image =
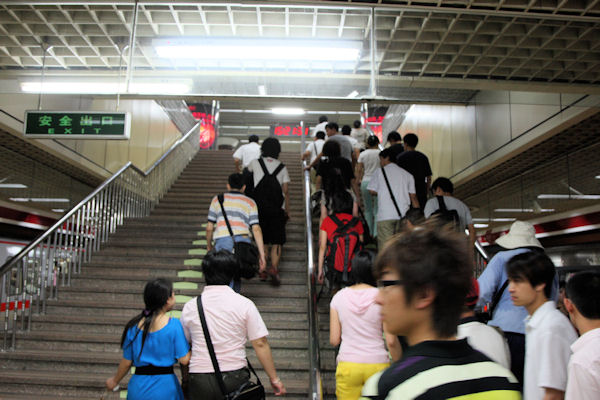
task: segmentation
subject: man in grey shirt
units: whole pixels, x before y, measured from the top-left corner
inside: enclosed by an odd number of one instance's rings
[[[450,210],[454,210],[458,213],[460,224],[460,231],[463,232],[468,229],[471,247],[473,247],[476,239],[474,226],[469,208],[461,201],[452,196],[454,188],[452,182],[447,178],[443,177],[439,177],[432,183],[432,188],[434,196],[442,196],[447,209]],[[433,197],[427,201],[424,210],[425,218],[429,218],[439,209],[439,205],[437,197]]]
[[[356,159],[351,142],[348,138],[340,133],[338,124],[334,122],[331,122],[326,125],[326,129],[327,137],[326,141],[334,141],[338,143],[340,147],[340,155],[344,158],[351,162],[354,169],[356,163]],[[313,162],[305,169],[308,170],[318,163],[323,155],[322,151]]]

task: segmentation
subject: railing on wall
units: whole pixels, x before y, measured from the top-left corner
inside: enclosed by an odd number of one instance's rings
[[[314,266],[312,227],[311,200],[310,173],[304,169],[308,164],[304,160],[302,164],[303,170],[303,188],[306,230],[307,258],[307,276],[308,298],[308,311],[309,333],[308,339],[309,355],[309,399],[314,400],[322,400],[323,396],[322,379],[320,365],[319,328],[317,310],[316,272]],[[305,148],[305,136],[302,134],[301,143],[301,154]],[[304,121],[300,122],[301,132],[304,132]]]
[[[130,162],[125,165],[68,212],[55,224],[27,246],[13,258],[0,267],[0,328],[2,350],[15,349],[17,331],[30,330],[32,313],[45,313],[48,299],[57,299],[60,286],[70,285],[72,275],[81,273],[82,262],[90,261],[91,257],[125,219],[146,217],[199,149],[199,124],[197,124],[171,147],[168,151],[144,173]]]

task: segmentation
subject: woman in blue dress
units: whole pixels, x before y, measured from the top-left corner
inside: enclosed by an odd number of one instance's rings
[[[116,374],[105,382],[108,390],[113,390],[124,376],[128,373],[132,365],[136,367],[135,373],[129,381],[127,399],[132,400],[184,400],[182,389],[176,376],[173,371],[173,365],[177,360],[182,365],[188,365],[191,353],[181,324],[178,319],[172,319],[165,314],[175,305],[175,298],[171,281],[160,278],[148,282],[145,287],[144,294],[145,309],[138,315],[128,322],[122,334],[121,343],[123,350],[123,357],[120,363]]]

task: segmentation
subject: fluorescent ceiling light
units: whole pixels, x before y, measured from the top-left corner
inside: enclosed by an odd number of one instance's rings
[[[64,213],[65,211],[65,209],[61,209],[56,208],[52,209],[53,212],[60,213]]]
[[[362,43],[358,41],[304,40],[286,39],[270,39],[238,38],[234,39],[220,38],[209,39],[205,38],[191,38],[177,39],[155,39],[152,43],[159,57],[174,59],[240,60],[247,61],[251,60],[320,61],[354,61],[358,60]]]
[[[509,222],[514,221],[517,219],[515,218],[491,218],[493,219],[485,218],[472,218],[472,221],[475,222],[491,222],[489,221],[496,222]]]
[[[28,93],[40,93],[77,94],[113,94],[125,92],[125,85],[114,81],[98,82],[91,81],[47,82],[27,81],[21,83],[21,91]],[[189,92],[191,88],[190,83],[176,82],[163,82],[149,83],[131,82],[129,93],[142,94],[184,94]]]
[[[571,200],[600,200],[600,195],[586,195],[570,194],[572,195],[566,194],[541,194],[536,197],[539,199],[548,199]]]
[[[596,175],[598,176],[595,176],[595,179],[600,179],[600,175]]]
[[[358,91],[355,90],[353,91],[349,94],[346,96],[349,98],[353,98],[357,96],[358,96],[359,92],[358,94]]]
[[[14,202],[30,202],[28,201],[35,202],[68,202],[71,200],[64,198],[10,198],[9,200],[13,201]]]
[[[258,88],[259,95],[264,96],[266,95],[266,89],[265,85],[259,85]]]
[[[305,110],[298,108],[274,108],[270,111],[274,114],[279,115],[301,115],[305,114]]]
[[[536,211],[533,209],[528,209],[530,208],[523,209],[501,208],[497,208],[499,209],[494,209],[495,212],[517,212],[530,213]],[[540,212],[553,212],[556,210],[554,209],[541,209],[537,211]]]
[[[20,189],[27,188],[27,186],[22,184],[18,184],[18,183],[16,184],[0,184],[0,188],[9,189]]]
[[[486,228],[490,225],[487,224],[479,223],[478,224],[474,224],[474,227],[477,228]]]

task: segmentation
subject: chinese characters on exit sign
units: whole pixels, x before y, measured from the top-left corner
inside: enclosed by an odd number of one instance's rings
[[[51,139],[129,139],[130,133],[130,113],[122,112],[71,111],[26,111],[25,116],[25,123],[24,130],[25,136],[32,138]]]

